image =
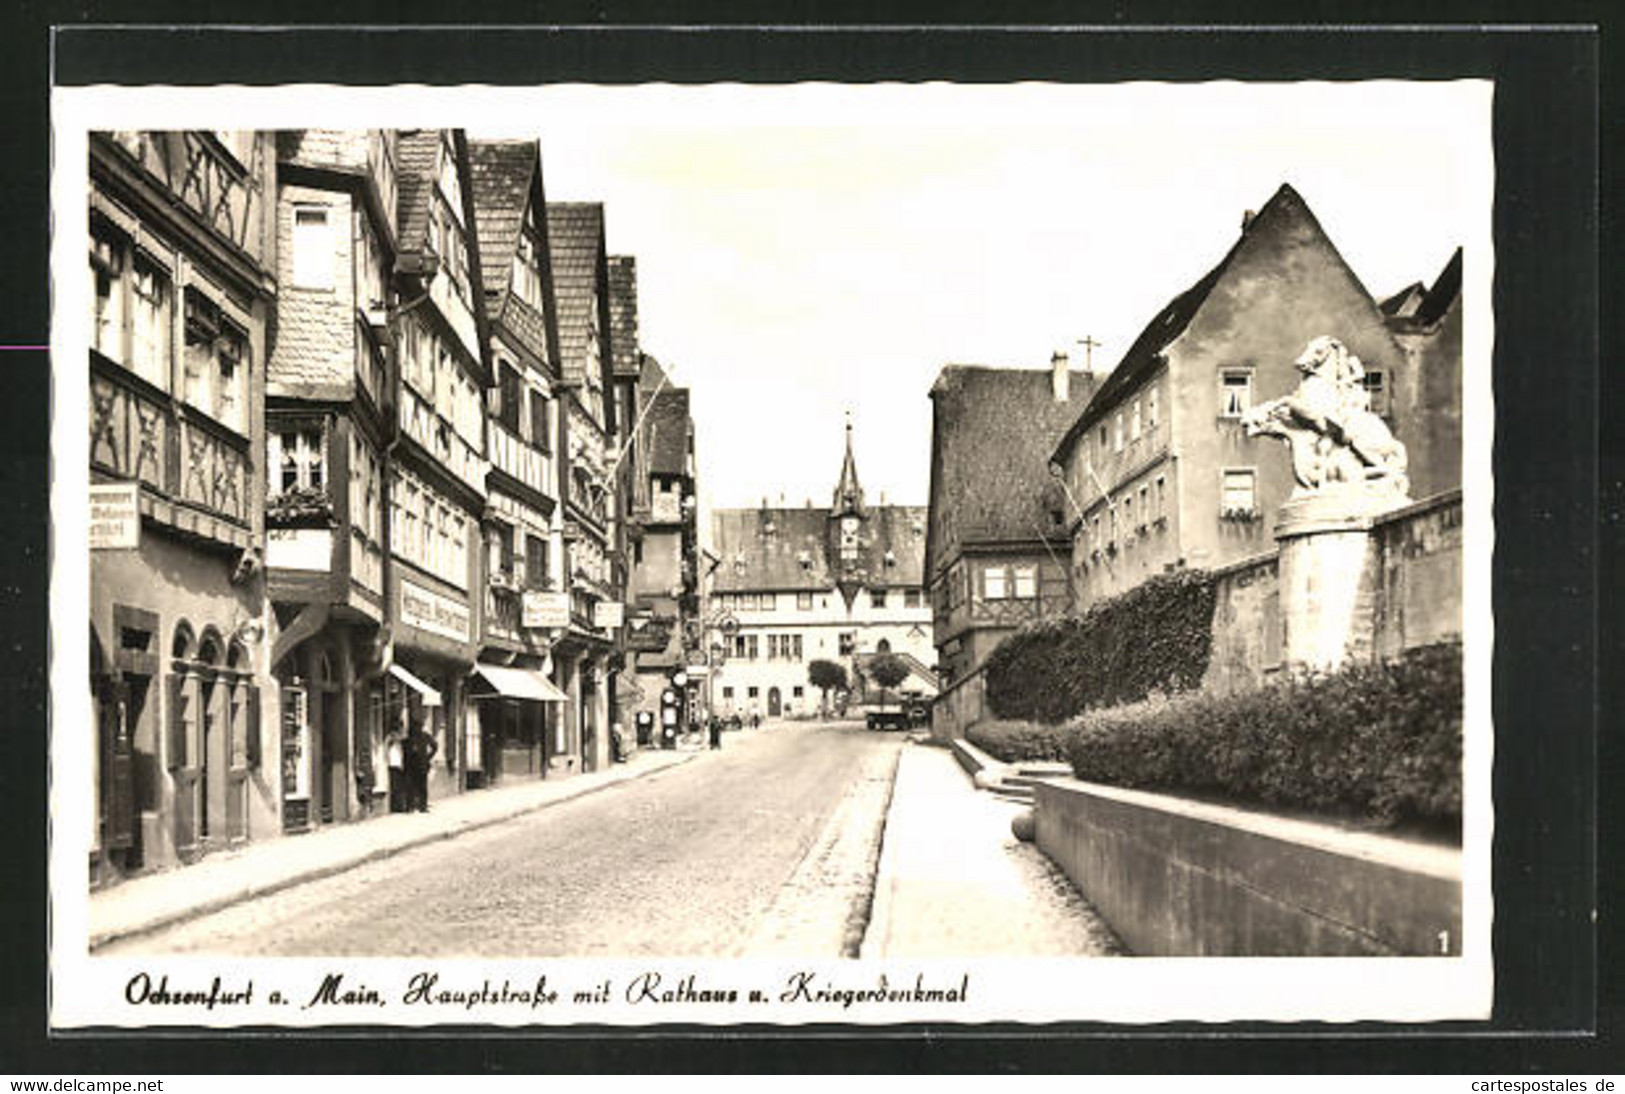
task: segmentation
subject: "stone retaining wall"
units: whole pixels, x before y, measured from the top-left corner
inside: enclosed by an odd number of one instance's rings
[[[1137,955],[1212,956],[1460,955],[1460,853],[1453,848],[1380,836],[1167,796],[1070,780],[1053,780],[1036,785],[1037,842]]]

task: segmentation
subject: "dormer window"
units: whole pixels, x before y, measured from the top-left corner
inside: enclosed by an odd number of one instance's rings
[[[810,552],[803,550],[798,552],[797,557],[798,563],[803,570],[811,570],[812,566],[812,560]]]

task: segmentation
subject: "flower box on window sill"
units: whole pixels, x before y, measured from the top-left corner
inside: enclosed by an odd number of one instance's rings
[[[323,489],[306,487],[287,490],[268,498],[266,502],[266,521],[268,525],[278,527],[316,527],[331,528],[336,526],[332,500]]]
[[[1221,520],[1237,523],[1254,523],[1260,519],[1260,514],[1256,509],[1248,508],[1232,508],[1221,511]]]

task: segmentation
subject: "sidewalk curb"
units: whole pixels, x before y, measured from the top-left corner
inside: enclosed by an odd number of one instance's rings
[[[570,801],[574,801],[623,783],[660,774],[690,762],[707,753],[694,751],[647,771],[602,781],[572,780],[583,784],[557,797],[458,823],[444,829],[412,836],[398,843],[372,848],[339,860],[298,871],[262,884],[249,883],[191,906],[158,914],[140,922],[116,926],[90,935],[86,951],[91,952],[114,942],[141,936],[224,910],[241,903],[322,879],[408,851],[499,824]]]

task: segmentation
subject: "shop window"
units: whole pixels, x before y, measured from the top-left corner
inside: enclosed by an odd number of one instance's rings
[[[330,292],[334,287],[334,261],[335,249],[328,208],[318,206],[296,206],[293,211],[292,254],[292,285],[297,288]]]
[[[1227,418],[1239,418],[1245,415],[1252,406],[1252,369],[1226,369],[1221,374],[1221,385],[1220,416]]]

